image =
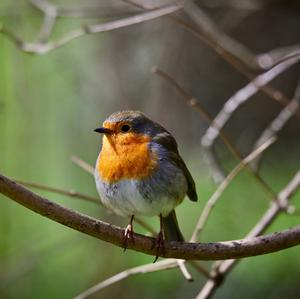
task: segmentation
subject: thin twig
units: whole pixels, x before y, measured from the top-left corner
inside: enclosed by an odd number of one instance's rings
[[[241,161],[227,176],[219,186],[207,202],[200,216],[194,231],[190,240],[192,242],[196,242],[199,238],[199,236],[204,227],[211,212],[218,200],[225,190],[240,171],[248,164],[265,150],[273,143],[276,141],[275,136],[274,138],[269,139],[258,148],[252,152]]]
[[[300,185],[300,171],[298,171],[285,187],[282,190],[277,197],[276,201],[272,202],[269,208],[246,237],[249,238],[254,238],[259,235],[263,233],[273,222],[280,212],[285,211],[288,205],[288,201],[294,194],[298,189]],[[206,299],[211,297],[225,277],[229,272],[240,260],[231,259],[221,262],[216,262],[211,272],[213,278],[208,280],[201,290],[196,299]]]
[[[97,33],[110,31],[121,28],[137,24],[155,19],[175,12],[181,9],[183,7],[180,5],[171,5],[164,7],[139,14],[118,20],[105,23],[101,24],[89,25],[84,26],[81,28],[75,29],[71,31],[62,37],[54,41],[48,42],[47,43],[43,42],[31,43],[23,41],[23,40],[6,28],[4,26],[0,27],[0,33],[2,33],[12,40],[18,48],[27,53],[34,54],[44,54],[52,50],[60,47],[66,44],[75,39],[87,34],[93,34]]]
[[[250,72],[245,66],[243,62],[237,58],[231,53],[227,51],[218,43],[203,32],[194,27],[193,25],[178,17],[174,15],[169,15],[168,18],[187,30],[213,50],[219,55],[236,70],[247,78],[252,81],[255,80],[256,76]],[[281,91],[275,88],[268,84],[259,87],[260,91],[261,91],[273,100],[277,102],[284,107],[290,102],[290,99],[284,95]],[[293,58],[296,58],[300,55],[292,56],[294,55],[289,56],[287,55],[284,60],[280,61],[280,63],[288,59],[289,60]],[[296,115],[300,119],[300,113],[299,108]]]
[[[221,110],[215,118],[203,137],[202,140],[202,146],[210,148],[220,133],[220,129],[223,128],[226,123],[239,106],[243,104],[255,94],[259,91],[259,88],[265,85],[272,80],[277,76],[299,61],[300,57],[292,58],[281,63],[277,65],[268,71],[258,76],[251,82],[236,92],[233,96],[228,99]]]
[[[8,29],[0,25],[0,31],[14,42],[22,51],[34,54],[43,54],[49,51],[57,48],[78,37],[92,32],[89,26],[85,26],[82,28],[72,31],[60,39],[54,42],[45,43],[44,38],[38,37],[42,39],[42,42],[31,43],[27,43],[20,38]],[[178,18],[171,14],[167,14],[165,15],[192,33],[203,41],[236,69],[248,78],[248,79],[253,80],[254,76],[246,69],[241,61],[230,52],[225,50],[218,42],[212,39],[209,35],[205,35],[205,32],[201,32],[193,27],[192,25],[179,18]],[[289,100],[281,91],[277,90],[271,86],[265,85],[260,89],[272,99],[279,102],[284,106],[288,105]],[[50,1],[33,0],[30,2],[38,3],[37,7],[46,14],[48,14],[53,17],[53,12],[51,12]],[[152,12],[155,10],[164,9],[164,7],[154,7],[150,9],[132,1],[123,1],[148,12]],[[50,37],[49,36],[51,32],[51,28],[45,30],[41,27],[40,34]],[[297,56],[292,53],[289,57],[288,53],[284,58],[285,59]],[[57,6],[55,7],[57,16],[61,14]],[[300,117],[300,113],[299,110],[295,116]],[[100,32],[106,31],[100,28]],[[49,25],[53,28],[53,23]],[[179,9],[182,8],[178,3]],[[109,29],[110,31],[117,28]],[[104,23],[99,26],[105,25]],[[95,26],[99,29],[98,25]],[[49,31],[46,33],[42,32]]]
[[[57,9],[55,5],[51,2],[47,0],[29,0],[29,3],[41,11],[45,15],[51,15],[56,16],[57,14]]]
[[[257,55],[256,59],[258,63],[262,68],[267,69],[268,69],[284,61],[293,57],[296,57],[300,55],[300,45],[296,43],[296,45],[285,47],[281,47],[276,49],[272,49],[271,51]]]
[[[174,86],[176,90],[187,102],[193,108],[199,113],[207,120],[210,125],[213,119],[213,118],[201,104],[197,99],[193,97],[182,88],[177,82],[177,81],[165,72],[161,70],[156,67],[152,68],[152,72],[158,75],[163,78],[173,86]],[[261,176],[253,171],[252,168],[247,165],[246,164],[245,168],[256,180],[262,188],[271,198],[275,198],[276,194],[271,188],[264,180]],[[234,157],[241,161],[243,160],[242,156],[238,150],[225,133],[221,127],[220,132],[220,136],[222,140]]]
[[[83,299],[87,298],[92,295],[109,286],[127,278],[131,276],[139,274],[143,274],[166,270],[171,269],[178,267],[178,262],[184,260],[169,259],[161,261],[154,264],[153,263],[128,269],[117,274],[101,282],[86,290],[80,294],[73,299]],[[189,263],[208,278],[210,274],[194,261],[190,261]],[[186,271],[184,267],[181,271]],[[188,278],[190,273],[186,273]],[[192,278],[187,280],[192,281]]]
[[[295,91],[294,97],[290,103],[281,111],[263,131],[260,136],[255,143],[253,149],[257,148],[266,140],[277,134],[283,129],[286,124],[296,112],[299,108],[300,106],[299,101],[300,103],[300,81],[299,79],[297,87]],[[257,171],[261,157],[257,157],[254,161],[251,162],[251,167],[255,170]]]
[[[203,265],[199,264],[199,262],[195,261],[190,261],[192,260],[188,261],[187,261],[190,265],[200,273],[207,278],[211,278],[209,271],[205,269]]]
[[[248,48],[224,33],[212,20],[209,16],[205,14],[203,10],[198,6],[191,1],[185,1],[183,7],[184,9],[189,15],[197,24],[201,29],[201,39],[208,43],[213,48],[221,55],[229,55],[238,59],[249,67],[255,69],[260,69],[260,65],[258,63],[254,54]],[[173,15],[168,15],[167,17],[179,24],[189,29],[193,29],[192,30],[194,34],[197,30],[187,23],[180,18]],[[122,0],[129,4],[144,11],[155,8],[157,7],[153,7],[149,8],[143,4],[133,1],[129,0]]]
[[[89,173],[93,175],[94,175],[94,167],[89,164],[83,160],[79,157],[75,155],[74,154],[71,158],[71,161],[84,170]]]
[[[48,15],[52,13],[51,9],[53,8],[57,18],[106,18],[110,17],[111,18],[115,18],[131,16],[136,13],[136,9],[134,10],[130,10],[124,6],[119,5],[110,7],[100,1],[93,3],[85,3],[82,5],[71,6],[64,7],[58,4],[55,5],[48,1],[44,0],[28,0],[32,5],[41,11],[44,15]],[[122,11],[123,12],[118,12],[118,9]]]
[[[248,48],[236,40],[226,34],[213,22],[210,18],[198,5],[191,1],[186,1],[184,5],[184,9],[191,18],[201,29],[203,34],[208,37],[221,47],[222,47],[222,50],[230,53],[241,61],[249,67],[255,70],[260,69],[260,65],[257,63],[255,54],[251,52]]]
[[[186,267],[185,263],[186,261],[182,259],[178,259],[177,262],[177,264],[181,272],[186,280],[190,282],[194,281],[193,277],[192,276]]]
[[[86,290],[80,294],[75,297],[74,299],[85,299],[92,295],[109,286],[127,278],[133,275],[140,274],[144,274],[159,271],[167,270],[172,269],[177,267],[177,260],[175,259],[167,259],[153,264],[153,263],[128,269],[113,276],[101,282]]]
[[[292,58],[300,57],[300,46],[296,45],[275,49],[269,52],[257,55],[256,55],[244,45],[239,42],[228,35],[218,27],[218,26],[199,6],[189,0],[184,6],[184,9],[188,14],[200,28],[204,36],[218,46],[224,52],[228,53],[238,59],[243,63],[254,70],[262,69],[266,70]]]
[[[35,42],[36,44],[45,43],[48,41],[51,34],[54,28],[58,14],[57,13],[57,9],[55,5],[48,1],[42,0],[44,1],[38,0],[31,0],[28,2],[38,9],[43,12],[44,16],[43,18],[43,22],[38,34]]]
[[[100,203],[100,199],[96,197],[91,196],[80,193],[73,190],[70,190],[70,191],[59,188],[51,187],[44,185],[32,182],[29,182],[21,180],[16,180],[14,181],[24,186],[41,190],[52,192],[59,194],[65,195],[71,197],[87,200],[91,202]]]

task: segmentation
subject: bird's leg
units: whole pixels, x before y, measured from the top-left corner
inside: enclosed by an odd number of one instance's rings
[[[134,215],[132,215],[130,221],[130,222],[127,226],[124,232],[124,238],[123,243],[124,247],[124,251],[126,251],[129,239],[133,239],[133,225]]]
[[[164,243],[163,226],[162,216],[160,213],[159,217],[160,221],[160,230],[156,238],[155,244],[156,252],[156,256],[154,261],[152,262],[155,263],[157,261],[160,254],[161,253],[163,252],[164,248]]]

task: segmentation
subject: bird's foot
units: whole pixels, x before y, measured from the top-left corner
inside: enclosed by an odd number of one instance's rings
[[[154,264],[157,261],[161,253],[163,253],[164,249],[164,238],[163,233],[164,232],[160,231],[156,238],[155,243],[156,252],[156,256],[153,262]]]
[[[129,224],[128,224],[124,232],[123,241],[124,252],[126,251],[128,244],[129,241],[132,240],[133,240],[133,227],[131,223]]]

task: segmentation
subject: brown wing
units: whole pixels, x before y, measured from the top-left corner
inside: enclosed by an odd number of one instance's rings
[[[162,128],[164,131],[154,136],[153,141],[163,146],[167,149],[169,153],[169,157],[175,164],[181,168],[187,180],[188,185],[188,189],[187,194],[190,200],[193,201],[197,201],[198,197],[196,192],[195,183],[192,176],[180,155],[179,155],[177,143],[173,136],[167,131],[163,128]]]

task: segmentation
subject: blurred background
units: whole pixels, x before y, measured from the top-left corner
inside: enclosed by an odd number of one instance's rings
[[[97,196],[93,177],[72,162],[73,154],[94,165],[102,140],[93,131],[110,113],[124,109],[139,109],[167,128],[177,139],[180,151],[195,179],[200,200],[197,204],[185,200],[177,210],[180,225],[185,236],[189,238],[204,205],[216,188],[200,142],[208,126],[208,122],[187,104],[174,88],[161,78],[151,73],[151,67],[156,66],[166,71],[174,78],[215,117],[226,101],[249,80],[202,40],[168,17],[164,17],[104,33],[85,35],[43,55],[32,55],[20,50],[6,34],[0,34],[0,172],[12,178]],[[0,195],[0,298],[11,299],[54,299],[71,298],[98,282],[128,268],[152,262],[154,258],[136,252],[123,250],[55,223],[28,210]],[[201,0],[196,3],[222,30],[258,55],[279,47],[287,47],[300,44],[300,1],[286,0]],[[215,298],[298,298],[300,293],[299,279],[300,269],[299,248],[294,248],[269,255],[246,259],[235,268],[215,295]],[[217,241],[242,238],[254,225],[268,207],[270,199],[248,172],[242,172],[224,193],[207,224],[201,238],[202,242]],[[96,298],[148,298],[194,298],[206,280],[191,268],[195,281],[191,284],[184,280],[179,269],[135,276],[107,288],[91,297]],[[61,10],[49,40],[55,40],[84,24],[97,24],[131,16],[143,10],[127,1],[62,0],[50,2]],[[260,171],[261,177],[278,193],[288,182],[299,167],[300,131],[300,117],[292,117],[280,132],[277,142],[265,152]],[[225,127],[225,131],[243,155],[248,154],[261,133],[283,108],[260,91],[237,110]],[[0,0],[0,23],[24,41],[36,42],[43,21],[43,13],[36,6],[44,1]],[[125,226],[128,220],[109,213],[97,204],[44,191],[35,191],[65,206],[117,225]],[[300,67],[296,64],[272,81],[272,86],[281,91],[289,99],[293,99],[300,73]],[[228,171],[237,163],[221,141],[217,141],[215,150],[224,168]],[[267,231],[279,230],[299,224],[299,213],[294,215],[281,215]],[[166,1],[141,1],[142,5],[152,8],[170,3]],[[174,15],[196,26],[186,12],[178,11]],[[144,219],[157,230],[159,219]],[[300,196],[296,195],[292,203],[299,207]],[[135,228],[138,232],[147,233],[137,223]],[[263,70],[251,69],[252,74],[259,74]],[[203,265],[208,268],[211,263],[207,262]]]

